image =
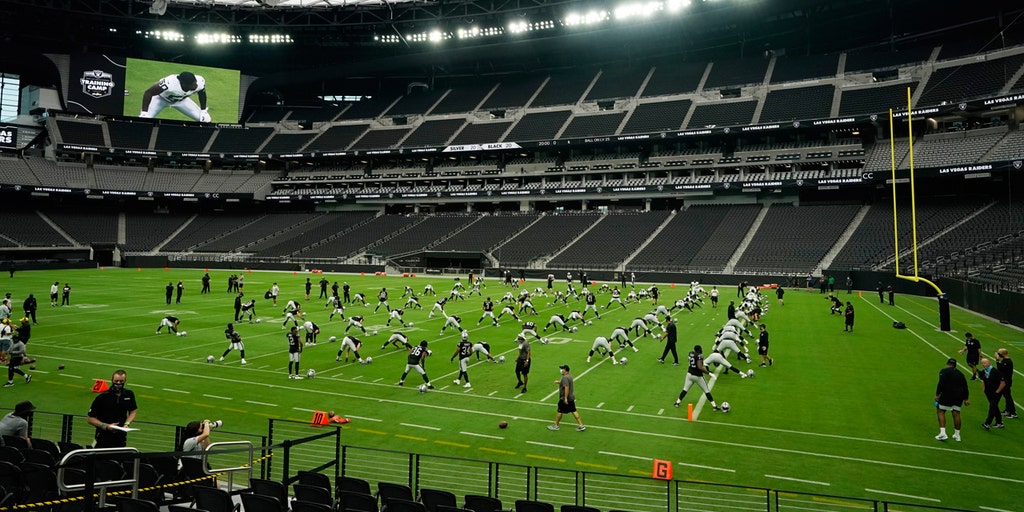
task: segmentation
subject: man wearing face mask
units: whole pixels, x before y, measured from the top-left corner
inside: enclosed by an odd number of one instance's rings
[[[1005,385],[1001,396],[1005,399],[1005,407],[1003,413],[1003,417],[1012,419],[1018,417],[1016,411],[1015,404],[1011,393],[1013,373],[1014,371],[1013,362],[1006,348],[1001,348],[996,351],[997,362],[996,366],[1005,381]]]
[[[135,418],[137,410],[137,404],[134,393],[124,387],[127,379],[125,371],[120,369],[113,372],[110,388],[95,398],[88,412],[88,423],[96,428],[94,448],[126,447],[127,431],[121,429],[129,427]]]

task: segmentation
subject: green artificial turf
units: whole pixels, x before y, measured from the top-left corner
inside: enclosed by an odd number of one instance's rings
[[[287,299],[304,299],[303,281],[320,275],[258,272],[244,274],[247,297],[258,297],[259,324],[238,323],[250,364],[242,367],[235,351],[224,362],[206,363],[207,355],[219,357],[227,345],[222,332],[233,316],[233,295],[225,292],[228,271],[211,271],[213,293],[200,296],[202,269],[110,269],[20,272],[6,282],[21,317],[21,300],[31,291],[40,299],[39,318],[28,352],[39,359],[33,381],[2,390],[4,408],[29,398],[43,411],[84,414],[93,396],[91,384],[124,367],[141,404],[137,421],[179,425],[202,417],[225,420],[225,430],[265,435],[269,417],[309,422],[312,410],[334,410],[353,421],[343,427],[342,440],[347,445],[574,470],[649,476],[654,458],[674,461],[676,478],[969,509],[1021,510],[1018,493],[1007,491],[1024,485],[1024,448],[1020,420],[1007,420],[1005,430],[982,430],[986,406],[979,383],[971,382],[972,401],[964,414],[963,442],[938,442],[933,396],[937,373],[961,346],[965,329],[980,339],[986,356],[1005,346],[1015,355],[1022,344],[1019,330],[953,307],[951,332],[939,332],[935,299],[897,295],[897,306],[880,305],[874,293],[839,294],[857,307],[856,332],[844,334],[842,316],[831,314],[822,294],[791,288],[782,307],[772,295],[764,321],[771,332],[773,367],[738,364],[757,373],[751,380],[724,373],[712,382],[715,400],[733,405],[730,414],[713,412],[695,387],[678,410],[672,406],[683,382],[686,353],[696,342],[709,349],[736,288],[723,286],[720,307],[677,311],[682,367],[657,363],[663,345],[647,337],[636,341],[639,352],[621,351],[630,364],[615,367],[597,355],[590,364],[584,362],[595,336],[604,336],[650,308],[649,304],[602,310],[603,318],[573,334],[548,332],[549,344],[533,344],[533,369],[527,394],[514,389],[514,339],[521,327],[506,317],[500,327],[476,326],[482,300],[477,296],[447,305],[448,314],[459,314],[473,341],[489,341],[494,355],[508,358],[505,364],[471,361],[472,390],[454,386],[458,363],[449,362],[459,335],[450,330],[438,337],[442,318],[426,318],[435,298],[421,297],[423,308],[404,315],[416,325],[404,330],[414,342],[427,338],[433,353],[425,365],[436,391],[418,393],[419,376],[411,373],[404,387],[395,386],[406,364],[405,350],[379,348],[390,333],[384,310],[373,314],[376,291],[387,286],[392,306],[400,306],[406,283],[420,293],[429,281],[442,295],[451,288],[452,278],[326,275],[369,296],[370,307],[350,307],[345,313],[367,315],[366,327],[380,334],[364,337],[363,356],[373,356],[373,365],[334,362],[338,345],[327,341],[330,336],[343,337],[344,321],[329,321],[316,285],[302,309],[322,328],[319,344],[303,351],[302,369],[316,369],[316,379],[289,380],[282,310]],[[548,431],[554,415],[560,364],[571,364],[580,414],[589,429],[577,433],[567,416],[559,432]],[[48,307],[48,286],[55,280],[72,285],[72,307]],[[188,337],[154,334],[161,317],[177,314]],[[182,305],[165,305],[164,286],[182,278],[187,286]],[[568,311],[542,297],[533,300],[541,315],[532,318],[542,328],[552,313]],[[687,287],[661,283],[662,303],[670,305]],[[490,278],[483,292],[497,302],[507,288]],[[282,290],[277,308],[261,297],[275,280]],[[696,422],[686,420],[686,404],[694,403]],[[78,428],[75,441],[86,442],[91,432]],[[907,330],[892,329],[894,319],[907,323]],[[524,285],[531,290],[545,283],[531,280]],[[609,296],[598,294],[599,307],[607,303]]]

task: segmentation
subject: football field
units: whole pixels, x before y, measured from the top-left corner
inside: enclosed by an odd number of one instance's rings
[[[550,342],[532,345],[533,362],[528,393],[515,389],[515,337],[522,326],[506,316],[496,328],[487,320],[479,326],[482,298],[448,302],[447,313],[460,316],[473,341],[488,341],[494,356],[509,360],[501,365],[471,358],[471,389],[453,384],[459,365],[451,360],[459,334],[450,329],[439,336],[443,317],[427,318],[436,298],[420,296],[423,309],[406,310],[407,328],[388,326],[385,308],[373,313],[378,290],[388,288],[391,307],[403,306],[402,289],[409,284],[419,295],[430,282],[441,297],[452,288],[453,278],[412,278],[325,274],[327,278],[366,294],[369,307],[349,306],[345,315],[364,315],[369,336],[350,331],[365,342],[360,355],[373,357],[373,364],[335,362],[339,345],[327,339],[344,336],[345,321],[329,316],[318,294],[318,274],[255,272],[245,274],[246,298],[256,298],[259,324],[235,323],[246,344],[247,366],[233,350],[223,362],[207,363],[208,355],[218,359],[227,346],[223,331],[233,316],[233,294],[226,293],[228,271],[211,271],[212,293],[200,296],[202,269],[109,269],[21,272],[6,281],[17,319],[28,292],[39,298],[39,314],[27,352],[38,360],[32,383],[3,389],[3,408],[30,398],[41,411],[85,414],[94,395],[90,390],[94,379],[108,379],[114,369],[124,368],[140,402],[137,421],[182,425],[197,418],[222,419],[232,431],[266,433],[268,417],[309,421],[312,410],[334,410],[353,421],[343,427],[342,440],[347,445],[548,467],[649,476],[654,458],[675,462],[675,478],[978,510],[1024,510],[1019,489],[1024,488],[1024,445],[1021,420],[1006,419],[1006,429],[986,431],[981,426],[987,407],[979,382],[971,382],[971,405],[964,410],[963,442],[934,440],[938,430],[933,402],[938,372],[962,345],[963,333],[970,330],[980,341],[986,358],[1005,346],[1016,357],[1024,343],[1020,330],[954,307],[951,333],[939,332],[935,299],[897,295],[895,307],[879,303],[877,294],[836,292],[857,309],[855,333],[844,333],[842,315],[830,315],[828,302],[816,290],[788,289],[783,307],[770,289],[766,316],[774,365],[762,369],[752,348],[753,363],[729,361],[756,374],[748,380],[716,368],[719,377],[709,380],[716,402],[729,401],[731,413],[714,412],[695,386],[678,409],[672,406],[683,384],[687,352],[698,342],[709,352],[717,330],[725,323],[728,301],[736,298],[735,286],[721,286],[721,304],[714,310],[707,299],[696,311],[676,310],[681,366],[657,363],[664,344],[648,336],[634,340],[639,351],[619,350],[629,364],[613,366],[608,358],[585,359],[595,339],[653,309],[649,301],[601,310],[602,318],[573,332],[540,331]],[[282,311],[288,299],[300,300],[307,317],[321,327],[318,345],[304,348],[301,371],[316,369],[316,379],[290,380]],[[419,393],[420,376],[411,373],[403,387],[396,385],[406,365],[406,350],[380,347],[396,329],[406,333],[414,343],[426,338],[433,352],[424,365],[436,390]],[[567,415],[559,432],[548,431],[555,414],[558,367],[571,365],[579,410],[588,430],[578,433]],[[552,315],[584,307],[571,298],[567,307],[542,296],[533,299],[539,315],[527,317],[542,329]],[[71,306],[49,307],[49,286],[55,281],[71,284]],[[154,334],[162,316],[177,315],[188,337]],[[666,306],[685,294],[688,284],[658,283]],[[187,286],[181,304],[165,304],[164,288],[180,279]],[[498,302],[508,289],[497,279],[486,279],[483,294]],[[276,307],[262,297],[275,281],[282,290]],[[306,302],[303,284],[308,276],[313,282],[312,298]],[[546,284],[535,279],[522,286],[531,291]],[[76,442],[86,443],[90,432],[75,431]],[[609,295],[597,293],[598,307],[608,304]],[[694,404],[694,421],[687,421],[687,404]],[[907,330],[892,329],[895,320],[906,322]],[[564,278],[554,288],[565,290]]]

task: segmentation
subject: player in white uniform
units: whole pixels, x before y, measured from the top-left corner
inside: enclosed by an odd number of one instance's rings
[[[724,355],[719,350],[715,350],[704,359],[705,365],[715,364],[724,366],[726,369],[726,373],[732,371],[740,375],[741,378],[747,378],[747,374],[733,366],[732,364],[728,362]]]
[[[359,349],[363,346],[361,340],[352,336],[345,336],[342,340],[341,345],[337,353],[336,362],[341,361],[342,359],[342,354],[345,353],[345,357],[344,362],[348,362],[348,356],[345,350],[351,350],[357,360],[362,365],[364,362],[359,353]]]
[[[435,289],[434,288],[431,284],[427,284],[424,289],[423,295],[436,295]]]
[[[225,332],[225,336],[229,341],[229,345],[220,358],[219,361],[224,361],[229,352],[234,349],[240,352],[241,359],[240,363],[244,365],[248,364],[245,358],[245,349],[240,334],[234,330],[233,324],[229,323]]]
[[[316,345],[317,341],[317,337],[320,332],[320,327],[311,321],[305,321],[303,325],[303,329],[306,333],[305,338],[305,345]]]
[[[605,307],[607,310],[611,305],[611,304],[615,302],[619,303],[622,308],[626,310],[626,306],[621,299],[621,292],[617,287],[612,290],[610,299],[608,303]]]
[[[578,310],[572,310],[566,319],[566,322],[578,321],[583,322],[584,320],[583,314]]]
[[[753,337],[752,333],[737,319],[733,318],[734,319],[729,319],[725,326],[728,327],[732,327],[737,333],[742,332],[748,336]]]
[[[545,326],[543,330],[546,332],[550,326],[554,325],[561,328],[563,330],[568,330],[565,319],[564,315],[560,314],[555,314],[550,317],[549,322]]]
[[[346,334],[352,327],[356,327],[357,329],[361,330],[364,335],[368,333],[363,325],[363,316],[353,316],[348,319],[348,324],[345,330]]]
[[[293,322],[295,326],[299,325],[298,319],[305,317],[301,309],[301,305],[295,304],[294,309],[290,309],[286,314],[285,320],[282,324],[282,329],[284,329],[289,321]],[[289,300],[289,304],[293,304],[293,302]]]
[[[462,331],[461,324],[461,318],[456,315],[446,316],[446,320],[440,331],[439,335],[443,335],[445,330],[450,326],[458,331]]]
[[[520,321],[520,317],[516,313],[513,307],[509,305],[505,305],[502,309],[497,318],[495,322],[503,316],[507,314],[512,316],[515,320]]]
[[[682,401],[693,384],[697,384],[700,389],[704,392],[707,399],[711,404],[713,409],[717,411],[720,410],[711,393],[704,378],[704,374],[710,374],[703,362],[702,347],[699,345],[695,345],[693,350],[688,355],[688,369],[686,374],[683,388],[674,404],[675,407],[679,407]]]
[[[637,336],[640,337],[641,335],[641,329],[643,332],[642,336],[646,337],[651,334],[651,330],[648,327],[647,321],[643,318],[635,318],[629,327],[629,329],[635,330]]]
[[[396,308],[391,310],[390,309],[389,318],[386,325],[390,326],[390,324],[393,320],[399,322],[404,328],[408,325],[403,321],[404,310]]]
[[[207,108],[207,95],[205,89],[205,78],[187,71],[178,74],[167,76],[150,86],[144,93],[139,118],[155,118],[164,108],[172,107],[191,119],[198,122],[211,122],[211,117]],[[194,94],[200,100],[198,105],[191,98]]]
[[[408,298],[405,304],[404,308],[410,308],[414,307],[418,309],[423,309],[417,297],[413,295]]]
[[[714,350],[721,352],[728,349],[733,351],[737,356],[738,360],[747,362],[749,365],[750,361],[749,355],[745,350],[740,348],[736,341],[732,339],[724,337],[720,337],[716,339],[716,343]]]
[[[487,357],[486,358],[494,363],[499,363],[494,357],[490,355],[489,348],[490,350],[489,343],[485,342],[475,342],[472,346],[472,351],[477,354],[477,359],[480,360],[480,353]]]
[[[386,349],[389,344],[391,344],[399,348],[404,347],[408,347],[408,340],[407,336],[400,332],[394,332],[389,338],[382,346],[381,349],[382,350]]]
[[[382,288],[378,295],[378,303],[374,310],[375,314],[381,306],[384,306],[388,312],[392,311],[388,302],[388,293],[386,288]]]
[[[344,320],[346,318],[344,312],[344,307],[339,296],[332,296],[328,302],[327,306],[333,307],[333,310],[329,317],[329,321],[332,320],[335,314],[339,315],[340,319]]]
[[[513,303],[515,302],[515,298],[513,294],[509,291],[504,294],[504,295],[500,302],[504,303],[506,302]]]
[[[628,334],[628,329],[624,327],[619,326],[614,329],[610,337],[610,341],[618,341],[621,349],[624,345],[628,345],[632,348],[634,352],[638,352],[638,350],[633,344],[630,340]]]
[[[612,356],[611,359],[613,365],[618,363],[614,356],[613,350],[608,339],[602,336],[598,336],[595,340],[589,353],[586,362],[591,363],[591,358],[596,351],[599,355]]]

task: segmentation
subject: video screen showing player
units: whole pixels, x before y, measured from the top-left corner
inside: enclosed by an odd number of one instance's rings
[[[125,81],[124,114],[150,118],[209,123],[234,123],[238,121],[240,72],[236,70],[195,65],[144,60],[128,58],[126,68]]]

